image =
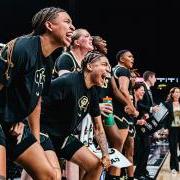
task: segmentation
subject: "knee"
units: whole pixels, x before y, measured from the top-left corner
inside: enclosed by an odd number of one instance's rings
[[[61,170],[58,168],[54,169],[56,170],[56,179],[59,180],[61,179]]]
[[[48,171],[45,173],[44,174],[43,180],[60,180],[58,179],[57,178],[57,171],[54,169],[50,170],[52,171]]]
[[[99,160],[100,159],[95,159],[87,166],[86,171],[87,173],[95,171],[98,172],[96,171],[101,171],[102,170],[102,166]]]

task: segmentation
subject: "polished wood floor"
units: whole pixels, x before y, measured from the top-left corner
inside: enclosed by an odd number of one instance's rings
[[[176,174],[172,174],[169,166],[170,154],[171,153],[169,153],[160,171],[158,175],[156,180],[180,180],[180,172]]]

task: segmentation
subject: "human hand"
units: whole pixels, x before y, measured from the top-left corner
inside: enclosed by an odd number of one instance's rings
[[[146,120],[142,119],[137,120],[137,123],[135,124],[140,125],[144,125],[146,122]]]
[[[159,105],[155,105],[157,106],[152,107],[152,112],[156,112],[160,111],[160,109]]]
[[[106,117],[113,112],[113,108],[111,103],[99,103],[100,110],[102,115],[104,115]]]
[[[108,155],[104,155],[101,160],[102,161],[100,161],[103,167],[107,170],[108,170],[108,169],[111,165],[111,163],[109,155],[107,154]]]
[[[136,117],[140,114],[139,113],[136,109],[131,107],[131,106],[128,105],[124,107],[124,111],[129,115],[131,115],[135,117]]]
[[[149,117],[150,117],[148,113],[145,113],[144,116],[145,119],[149,119]]]
[[[24,127],[24,123],[20,122],[13,124],[11,128],[10,127],[10,131],[9,131],[12,136],[17,136],[18,138],[18,136],[23,134]]]

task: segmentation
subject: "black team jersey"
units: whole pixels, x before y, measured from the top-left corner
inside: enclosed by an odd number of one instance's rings
[[[67,70],[71,72],[78,71],[82,70],[81,69],[81,68],[78,64],[74,56],[71,52],[70,50],[70,52],[66,52],[62,53],[56,61],[55,66],[56,71],[59,72],[61,70]]]
[[[40,36],[24,36],[17,39],[14,49],[12,57],[14,65],[8,87],[4,87],[2,91],[0,91],[0,119],[5,121],[12,122],[17,122],[21,121],[29,115],[33,111],[36,106],[40,96],[47,94],[50,84],[53,65],[52,59],[49,57],[44,57],[42,53],[40,41]]]
[[[130,70],[126,68],[122,67],[118,65],[117,65],[112,69],[113,71],[113,75],[115,79],[117,85],[119,88],[118,82],[118,78],[121,76],[125,76],[130,79]],[[119,117],[127,117],[127,115],[124,111],[124,105],[117,100],[116,101],[116,97],[113,97],[113,108],[114,114],[118,116]]]
[[[77,127],[86,115],[89,112],[92,117],[96,117],[100,115],[98,96],[97,97],[96,89],[93,87],[89,89],[86,88],[83,74],[80,72],[71,72],[73,73],[68,73],[61,76],[52,81],[49,94],[47,97],[43,98],[42,105],[41,123],[41,127],[46,130],[50,134],[55,136],[64,137],[70,134],[75,132]]]

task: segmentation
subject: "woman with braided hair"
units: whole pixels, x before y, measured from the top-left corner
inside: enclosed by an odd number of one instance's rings
[[[81,63],[85,56],[88,52],[93,50],[92,39],[92,38],[90,34],[86,29],[80,28],[74,31],[71,39],[72,39],[70,47],[58,57],[55,63],[55,69],[54,67],[55,73],[53,74],[57,77],[62,75],[65,73],[73,72],[77,71],[81,71]],[[67,162],[66,165],[66,177],[67,175],[69,179],[73,179],[74,180],[79,179],[79,175],[78,170],[79,172],[79,167],[73,163],[71,162]]]
[[[41,96],[47,95],[51,79],[53,62],[50,56],[54,50],[60,47],[69,46],[74,28],[72,21],[67,12],[60,8],[52,7],[42,9],[36,13],[32,20],[33,33],[29,35],[23,36],[16,39],[12,53],[12,61],[13,65],[10,70],[10,77],[7,84],[3,84],[0,77],[0,83],[4,86],[0,92],[0,171],[0,179],[6,179],[6,172],[5,165],[6,167],[5,157],[7,152],[7,157],[21,165],[31,176],[34,179],[42,180],[49,179],[58,179],[61,175],[59,170],[56,172],[60,165],[54,167],[49,162],[42,148],[39,143],[40,139],[40,126]],[[5,60],[8,55],[6,47],[1,55]],[[28,119],[28,125],[24,124],[24,119]],[[54,153],[51,157],[56,157]]]
[[[101,173],[103,165],[107,170],[110,165],[107,143],[106,138],[104,131],[100,114],[99,105],[99,99],[96,90],[95,86],[102,86],[107,75],[109,67],[109,63],[107,58],[103,54],[96,52],[89,52],[83,60],[81,65],[82,71],[78,72],[66,73],[52,81],[51,84],[49,95],[43,98],[42,104],[41,125],[41,133],[46,135],[45,141],[51,141],[52,143],[49,148],[52,152],[56,152],[58,158],[63,158],[72,162],[76,164],[86,172],[82,179],[86,180],[88,179],[99,180]],[[78,126],[82,121],[87,114],[90,113],[94,126],[94,130],[96,139],[101,149],[102,153],[102,159],[97,158],[79,139],[73,135],[76,135]]]

